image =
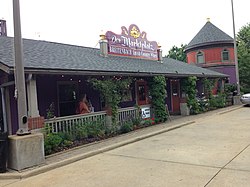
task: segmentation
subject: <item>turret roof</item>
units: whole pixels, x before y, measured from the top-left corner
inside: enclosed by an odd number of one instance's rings
[[[209,21],[207,21],[207,22],[186,47],[185,51],[198,47],[200,47],[214,44],[218,44],[233,43],[233,38],[224,32],[214,25]]]

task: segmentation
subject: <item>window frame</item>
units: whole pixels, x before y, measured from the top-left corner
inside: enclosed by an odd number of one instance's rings
[[[222,62],[229,62],[230,60],[230,51],[228,49],[224,48],[221,53],[221,56]],[[228,58],[226,61],[224,58],[224,52],[227,52],[228,56]]]
[[[204,64],[205,62],[205,55],[203,51],[198,51],[196,54],[196,64]],[[201,62],[199,62],[198,58],[199,60],[198,55],[202,55],[203,59],[203,61]]]

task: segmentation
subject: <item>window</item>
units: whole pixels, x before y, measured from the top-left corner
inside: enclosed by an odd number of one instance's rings
[[[126,90],[123,90],[121,94],[122,96],[121,102],[125,102],[132,101],[132,91],[130,88]]]
[[[78,90],[77,83],[75,82],[61,82],[59,83],[58,84],[58,96],[59,110],[60,116],[63,116],[74,115],[76,110],[77,100],[77,96]]]
[[[229,51],[226,49],[225,48],[222,52],[222,61],[229,61]]]
[[[197,64],[202,63],[204,63],[204,56],[203,52],[199,51],[197,54]]]

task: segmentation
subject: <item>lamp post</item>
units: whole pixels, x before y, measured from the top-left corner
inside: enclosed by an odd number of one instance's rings
[[[238,62],[237,49],[236,40],[235,27],[234,12],[233,0],[231,0],[232,14],[233,26],[234,42],[234,48],[235,64],[236,77],[237,91],[237,95],[240,95],[240,89],[239,74]]]
[[[23,135],[30,134],[30,131],[28,130],[27,113],[26,93],[25,84],[25,79],[23,61],[23,52],[22,43],[20,13],[20,7],[19,0],[13,0],[13,9],[14,29],[14,41],[15,61],[15,75],[16,93],[18,113],[18,122],[19,128],[17,132],[17,135]]]

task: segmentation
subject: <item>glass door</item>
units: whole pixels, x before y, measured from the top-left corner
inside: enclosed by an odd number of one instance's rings
[[[171,91],[172,103],[172,107],[173,113],[179,113],[180,111],[180,85],[179,80],[172,80],[170,81],[171,85]]]
[[[148,104],[148,88],[145,81],[138,81],[137,84],[137,90],[136,88],[137,96],[137,104],[140,105],[144,105]]]

